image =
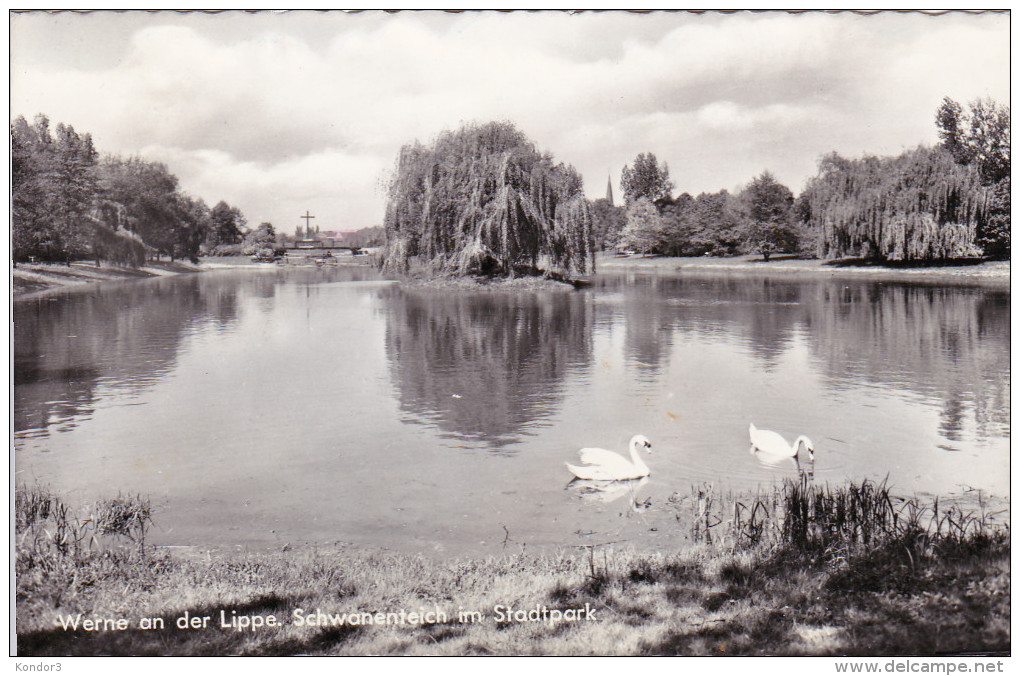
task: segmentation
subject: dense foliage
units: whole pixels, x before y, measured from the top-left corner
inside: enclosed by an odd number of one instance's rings
[[[942,148],[919,148],[891,158],[867,157],[850,161],[834,153],[822,158],[818,176],[812,180],[805,191],[810,206],[811,220],[822,230],[821,255],[829,258],[856,257],[903,261],[935,260],[977,256],[982,253],[976,244],[977,228],[987,220],[990,191],[983,186],[976,167],[957,164],[950,153]]]
[[[999,105],[990,99],[980,99],[972,102],[965,113],[961,105],[946,96],[936,114],[936,122],[943,147],[950,152],[957,163],[964,165],[975,165],[981,175],[982,183],[986,185],[996,184],[1010,175],[1010,108]]]
[[[583,196],[581,178],[573,167],[554,163],[550,154],[540,154],[532,143],[510,123],[493,123],[469,126],[441,134],[431,146],[414,143],[402,148],[390,187],[385,218],[386,242],[384,268],[406,272],[414,259],[436,271],[464,273],[471,271],[499,272],[512,275],[517,267],[549,266],[568,271],[585,272],[594,267],[591,206]]]
[[[674,186],[669,177],[668,165],[664,164],[660,167],[656,156],[651,152],[639,154],[635,159],[633,168],[625,165],[621,174],[621,186],[624,192],[625,201],[627,205],[643,198],[653,202],[669,198]]]
[[[1010,110],[990,100],[977,100],[967,109],[947,97],[936,112],[935,121],[942,142],[935,148],[918,148],[894,157],[865,157],[851,161],[833,153],[821,159],[818,175],[809,183],[803,194],[805,218],[819,233],[819,254],[826,257],[866,257],[880,260],[929,261],[968,257],[1009,258],[1010,239]]]
[[[761,253],[766,260],[776,251],[833,258],[857,257],[887,261],[932,261],[971,257],[1010,258],[1010,110],[990,100],[977,100],[966,108],[946,97],[934,118],[942,141],[936,148],[921,147],[894,157],[865,157],[850,160],[834,153],[821,158],[818,172],[798,197],[766,171],[736,194],[721,193],[672,197],[668,168],[651,153],[639,154],[631,167],[625,167],[622,180],[627,206],[623,222],[604,205],[597,214],[597,226],[602,246],[639,252],[683,256]]]
[[[620,235],[626,223],[626,211],[624,207],[612,205],[608,199],[600,198],[592,201],[593,219],[593,238],[597,249],[615,248],[619,243]]]
[[[717,193],[703,193],[694,198],[686,192],[675,198],[671,194],[674,186],[666,164],[660,165],[654,153],[641,153],[634,160],[633,167],[624,166],[621,181],[627,206],[622,224],[617,225],[609,214],[599,214],[600,226],[607,231],[602,240],[604,246],[633,251],[677,256],[728,255],[745,252],[761,252],[767,260],[773,251],[796,252],[799,245],[798,230],[794,217],[792,192],[766,171],[738,194],[732,195],[724,190]]]
[[[222,203],[211,212],[205,204],[179,191],[177,178],[164,165],[135,158],[101,157],[94,147],[90,134],[79,135],[71,125],[58,124],[53,134],[48,118],[39,114],[31,124],[21,116],[11,124],[12,259],[17,262],[33,260],[65,262],[88,259],[138,267],[148,258],[160,255],[197,260],[200,245],[219,223],[216,210],[227,213],[230,222],[242,229],[244,221],[238,210]],[[229,235],[241,242],[240,229]]]
[[[745,247],[762,253],[766,262],[773,251],[791,251],[796,249],[797,239],[792,222],[794,197],[790,189],[776,181],[772,174],[766,171],[750,183],[741,193],[739,207],[745,226]]]
[[[104,158],[99,167],[101,193],[99,199],[120,207],[121,218],[112,224],[118,232],[131,233],[142,240],[157,253],[173,259],[180,258],[196,259],[208,221],[208,211],[205,205],[179,192],[177,178],[161,163],[149,162],[136,158],[123,159],[116,157]]]
[[[788,210],[782,210],[780,220],[773,220],[766,215],[764,205],[755,203],[746,190],[735,196],[724,190],[716,193],[701,193],[696,198],[685,193],[676,198],[665,197],[653,203],[644,197],[627,208],[626,224],[616,244],[617,248],[638,252],[678,256],[725,256],[752,251],[795,251],[798,240],[788,225]],[[756,213],[760,221],[753,220]]]
[[[256,229],[249,232],[244,236],[242,243],[242,253],[249,256],[257,254],[267,249],[274,253],[276,252],[277,248],[276,244],[277,240],[275,229],[271,223],[263,222]],[[281,248],[281,252],[286,250]]]
[[[12,247],[15,260],[24,260],[31,256],[52,260],[69,260],[88,251],[96,228],[101,226],[98,217],[107,214],[116,215],[116,211],[93,212],[98,191],[96,168],[98,158],[89,135],[81,136],[71,127],[58,124],[54,138],[47,118],[40,116],[31,126],[21,117],[11,127],[12,139],[11,177],[12,189]]]
[[[980,175],[982,184],[991,190],[984,219],[978,222],[976,228],[976,243],[985,255],[994,258],[1009,258],[1010,242],[1011,135],[1009,107],[999,105],[990,99],[980,99],[971,103],[966,113],[958,103],[947,97],[937,113],[936,120],[943,145],[960,165],[975,167]]]
[[[985,214],[986,218],[977,224],[976,233],[976,242],[986,256],[995,259],[1010,259],[1011,195],[1011,178],[1007,175],[992,186],[987,207]]]
[[[232,245],[241,243],[243,239],[246,220],[239,210],[222,201],[211,209],[209,220],[210,221],[205,240],[205,245],[209,248],[221,245]]]
[[[665,230],[663,220],[656,205],[648,197],[641,197],[629,203],[626,209],[626,224],[620,236],[620,247],[626,249],[646,253],[654,252],[659,253],[666,253],[669,238]]]
[[[732,255],[740,252],[743,239],[743,231],[737,199],[724,190],[717,193],[703,193],[693,198],[685,193],[670,203],[663,206],[663,215],[669,237],[667,241],[669,254],[690,256],[711,255]]]

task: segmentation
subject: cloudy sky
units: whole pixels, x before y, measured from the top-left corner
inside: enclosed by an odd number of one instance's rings
[[[241,208],[252,227],[267,220],[283,231],[293,231],[307,208],[321,228],[346,230],[382,224],[386,184],[401,146],[470,121],[511,120],[543,149],[582,172],[589,197],[602,197],[610,175],[618,197],[620,169],[649,150],[668,165],[678,192],[733,190],[768,169],[797,194],[816,169],[817,157],[834,150],[846,155],[889,154],[937,140],[933,114],[945,95],[965,103],[983,96],[1009,103],[1009,15],[854,14],[526,13],[195,13],[102,12],[89,14],[18,14],[11,17],[11,117],[42,114],[93,135],[98,150],[165,162],[186,192],[214,204],[222,199]]]

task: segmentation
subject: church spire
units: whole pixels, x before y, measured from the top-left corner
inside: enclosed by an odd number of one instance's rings
[[[607,181],[607,186],[606,199],[610,206],[615,206],[614,204],[612,186],[611,175]]]

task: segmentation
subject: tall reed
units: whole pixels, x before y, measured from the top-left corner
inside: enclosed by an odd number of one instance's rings
[[[17,545],[17,563],[27,565],[48,559],[48,568],[64,562],[77,566],[102,549],[103,542],[113,546],[122,538],[134,544],[138,555],[144,555],[145,537],[152,524],[152,510],[150,500],[139,495],[100,500],[91,506],[89,515],[83,518],[45,486],[18,486],[15,491],[15,529]]]
[[[673,494],[670,499],[681,527],[687,528],[694,542],[741,549],[762,546],[821,558],[829,562],[836,562],[896,542],[908,548],[913,556],[930,556],[937,550],[981,545],[987,541],[1008,535],[1008,525],[999,519],[1006,510],[990,510],[979,493],[977,509],[969,510],[957,502],[947,505],[937,497],[926,503],[915,497],[895,497],[885,480],[878,482],[867,479],[835,487],[815,484],[805,475],[798,480],[787,480],[783,484],[748,495],[720,494],[710,483],[692,487],[690,495]]]

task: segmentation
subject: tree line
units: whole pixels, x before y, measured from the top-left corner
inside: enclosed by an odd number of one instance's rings
[[[200,251],[217,252],[217,248],[241,245],[247,232],[245,219],[240,210],[222,201],[212,208],[179,190],[178,179],[161,163],[98,153],[89,134],[79,134],[71,125],[59,124],[53,130],[46,115],[37,115],[31,124],[20,116],[11,124],[12,258],[16,263],[34,260],[67,263],[80,259],[138,267],[151,258],[162,256],[196,262]]]
[[[781,252],[828,258],[862,258],[885,261],[927,261],[977,257],[1010,258],[1010,109],[991,100],[976,100],[967,109],[947,96],[935,115],[941,142],[934,147],[919,147],[894,157],[845,158],[834,152],[820,158],[818,173],[797,197],[766,170],[734,195],[726,191],[673,197],[668,165],[660,164],[654,153],[641,153],[622,171],[621,182],[626,205],[617,207],[604,200],[593,201],[595,239],[601,247],[677,256],[724,255],[759,252],[767,260],[771,254]]]

